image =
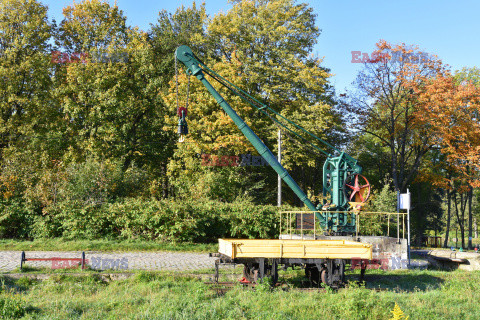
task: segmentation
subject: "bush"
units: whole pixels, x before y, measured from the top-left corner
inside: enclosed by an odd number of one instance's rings
[[[29,227],[22,225],[31,238],[39,238],[63,237],[67,239],[98,239],[102,238],[121,239],[160,240],[198,242],[212,242],[221,237],[234,238],[270,238],[278,236],[278,208],[273,206],[259,206],[247,201],[239,201],[232,203],[224,203],[216,201],[195,201],[147,200],[136,198],[128,198],[112,203],[105,203],[101,205],[87,205],[82,201],[67,200],[48,207],[44,210],[44,214],[35,216],[34,221]]]
[[[384,185],[380,191],[377,190],[373,192],[371,199],[368,204],[364,209],[364,211],[381,212],[396,212],[397,199],[397,195],[395,191],[390,188],[390,181],[387,177],[384,181]],[[366,235],[386,235],[387,231],[387,219],[391,218],[391,216],[386,217],[383,215],[366,215],[361,217],[360,226],[360,233]],[[391,232],[396,233],[396,222],[390,225]]]
[[[155,201],[144,201],[136,199],[131,199],[110,205],[106,211],[111,220],[112,230],[120,233],[116,234],[122,238],[161,239],[165,240],[180,241],[209,242],[221,237],[268,238],[279,235],[275,223],[278,208],[271,206],[258,206],[248,202],[223,203],[214,201],[208,201],[204,202],[192,201],[175,202],[167,200]]]
[[[33,222],[33,216],[24,203],[18,199],[11,199],[7,201],[0,201],[0,238],[26,238],[29,236]]]

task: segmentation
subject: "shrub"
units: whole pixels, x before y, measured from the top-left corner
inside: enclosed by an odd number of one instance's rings
[[[11,199],[7,201],[0,201],[0,238],[28,238],[33,222],[33,216],[24,203],[19,199]]]
[[[43,215],[36,216],[30,229],[26,229],[33,238],[44,237],[48,238],[61,236],[67,239],[91,239],[108,238],[203,242],[212,242],[221,237],[236,238],[270,238],[278,236],[278,208],[273,206],[260,206],[244,200],[231,203],[224,203],[216,201],[196,201],[148,200],[136,198],[126,198],[116,202],[99,205],[87,205],[82,201],[69,200],[60,202],[44,211]]]
[[[384,185],[380,191],[375,190],[368,204],[364,209],[364,211],[382,212],[396,212],[397,196],[395,191],[390,188],[390,181],[387,177],[384,181]],[[360,233],[367,235],[385,235],[387,232],[387,219],[391,218],[391,216],[386,217],[383,215],[366,215],[361,217],[360,226]],[[391,232],[395,232],[397,225],[394,223],[390,225]]]

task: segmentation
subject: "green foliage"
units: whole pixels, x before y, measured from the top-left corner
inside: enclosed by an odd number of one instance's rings
[[[5,238],[16,237],[39,238],[62,237],[67,240],[80,239],[101,239],[162,240],[178,242],[214,242],[221,237],[236,238],[274,238],[278,236],[278,208],[271,206],[261,206],[255,205],[248,201],[237,201],[233,203],[206,201],[187,200],[174,202],[169,200],[148,200],[133,198],[126,198],[115,202],[91,203],[78,200],[63,200],[44,208],[44,213],[40,215],[28,214],[22,206],[18,205],[0,206],[2,219],[0,223],[1,236]]]
[[[480,86],[480,68],[476,67],[473,67],[469,68],[465,67],[460,70],[455,71],[455,76],[454,76],[456,81],[461,84],[462,83],[470,82],[477,86]]]
[[[27,308],[24,298],[19,294],[15,293],[12,289],[5,284],[5,280],[1,278],[0,299],[0,319],[17,319],[22,317],[25,315]],[[17,285],[21,287],[24,280],[20,279]]]
[[[78,202],[82,206],[94,206],[107,202],[114,193],[116,186],[120,181],[122,176],[122,170],[117,165],[109,163],[100,163],[88,158],[85,162],[78,164],[74,163],[66,168],[66,174],[67,176],[66,183],[62,191],[64,199],[74,202]]]
[[[174,75],[174,52],[179,45],[187,45],[199,52],[205,54],[209,54],[205,47],[206,37],[207,16],[204,2],[198,7],[194,1],[191,7],[185,8],[183,5],[178,8],[174,14],[169,13],[165,10],[160,11],[157,22],[154,24],[149,32],[149,42],[152,46],[156,57],[161,58],[156,61],[155,66],[158,74],[162,76],[159,84],[163,91],[168,87],[168,83]]]
[[[19,201],[19,199],[14,199],[10,201],[0,201],[0,238],[26,238],[30,234],[32,226],[34,219],[32,214],[25,205],[25,203]]]
[[[278,235],[278,230],[274,227],[277,219],[277,208],[270,206],[256,206],[248,202],[238,202],[230,204],[212,201],[200,202],[194,200],[177,202],[165,201],[154,201],[144,202],[133,199],[132,200],[110,205],[107,213],[112,222],[112,228],[120,231],[119,238],[138,239],[160,239],[174,241],[214,241],[218,238],[225,237],[234,238],[270,238]]]
[[[376,190],[373,191],[372,199],[370,203],[368,208],[372,211],[383,212],[396,212],[397,202],[397,193],[392,189],[391,184],[391,180],[385,179],[382,189],[380,191]]]
[[[25,304],[21,299],[21,297],[13,294],[2,294],[0,297],[0,315],[2,319],[18,319],[24,316],[26,312],[26,308]]]
[[[47,18],[47,7],[36,1],[22,0],[6,0],[0,2],[0,105],[0,161],[6,156],[7,149],[10,152],[25,148],[32,135],[44,134],[49,127],[49,122],[56,118],[58,114],[50,95],[51,81],[49,50],[50,48],[49,41],[52,35],[52,28]]]
[[[384,184],[381,190],[373,190],[370,201],[363,211],[392,213],[396,212],[397,200],[397,194],[391,187],[391,180],[385,178]],[[391,219],[390,215],[387,216],[379,214],[367,214],[361,215],[360,226],[360,233],[367,235],[386,235],[387,231],[387,219]],[[392,230],[396,230],[396,226],[391,223],[390,228]]]

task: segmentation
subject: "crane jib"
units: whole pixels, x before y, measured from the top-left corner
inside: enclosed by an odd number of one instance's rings
[[[222,108],[231,118],[244,135],[252,144],[257,151],[267,162],[282,178],[291,189],[310,210],[315,212],[317,210],[314,204],[309,200],[307,196],[293,179],[285,168],[278,162],[276,158],[270,150],[253,131],[237,114],[208,81],[204,76],[202,71],[190,48],[187,46],[180,46],[176,51],[176,58],[185,65],[188,70],[202,83]],[[318,219],[322,216],[317,212]]]

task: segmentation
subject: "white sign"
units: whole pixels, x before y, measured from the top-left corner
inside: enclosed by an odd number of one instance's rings
[[[405,193],[407,194],[400,194],[399,203],[399,208],[401,209],[405,209],[409,210],[410,208],[410,193]]]

